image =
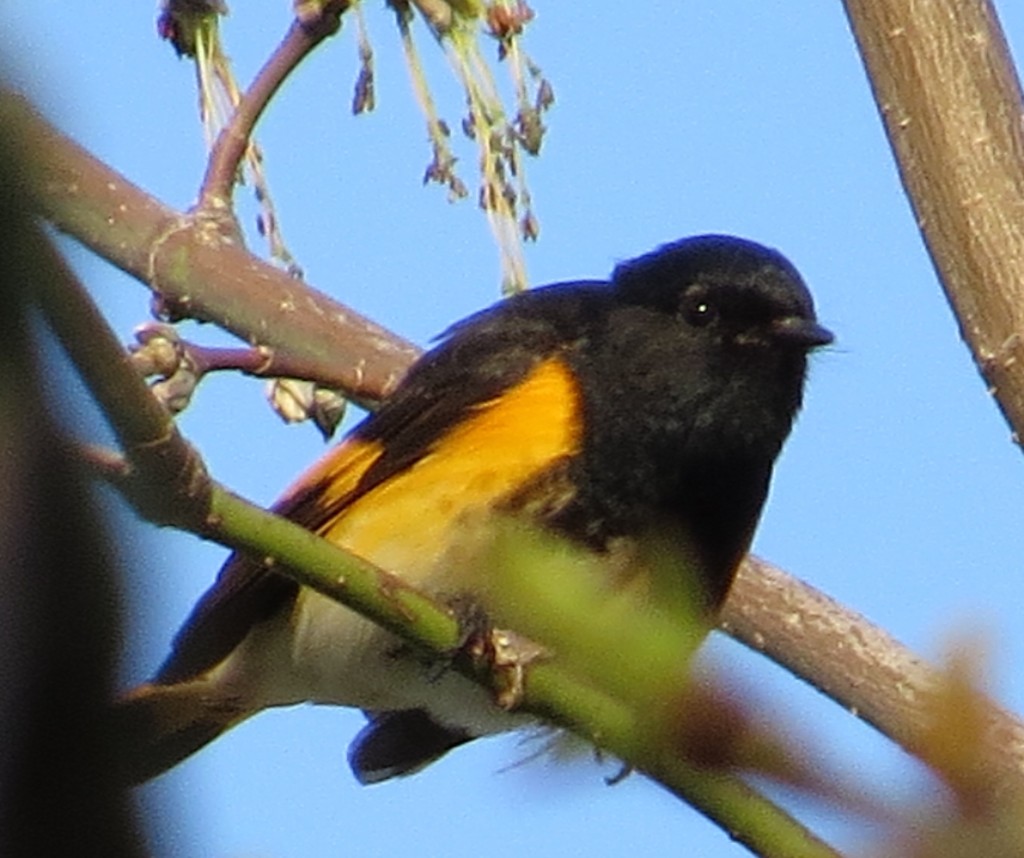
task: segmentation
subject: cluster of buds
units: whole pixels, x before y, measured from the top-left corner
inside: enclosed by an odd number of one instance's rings
[[[416,96],[426,119],[433,153],[423,181],[445,185],[452,200],[468,196],[467,186],[455,171],[458,160],[451,150],[449,125],[438,116],[412,36],[411,25],[418,11],[434,35],[445,48],[466,95],[467,112],[461,124],[464,135],[476,143],[479,162],[479,206],[485,211],[501,252],[504,292],[516,292],[527,286],[521,241],[537,239],[540,225],[534,213],[524,174],[523,153],[538,156],[546,129],[541,116],[554,104],[554,91],[540,69],[523,51],[519,40],[535,12],[522,0],[389,0],[396,16]],[[480,34],[498,41],[498,60],[508,67],[514,92],[515,110],[506,110],[494,78],[480,48]]]

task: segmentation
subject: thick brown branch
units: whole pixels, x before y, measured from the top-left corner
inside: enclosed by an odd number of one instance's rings
[[[932,258],[976,362],[1019,442],[1024,434],[1024,125],[1020,86],[995,11],[988,0],[946,2],[910,0],[844,0],[902,178]]]
[[[943,686],[943,675],[880,628],[801,581],[753,556],[746,560],[726,604],[722,619],[723,628],[737,639],[779,663],[913,753],[920,753],[928,741],[928,729],[934,724],[936,692]],[[986,764],[1002,788],[1024,789],[1024,724],[992,701],[987,707]]]
[[[249,254],[245,249],[158,202],[65,137],[34,112],[20,96],[0,95],[0,124],[18,134],[29,163],[36,166],[35,186],[41,211],[48,220],[154,290],[168,310],[215,323],[256,345],[269,347],[286,361],[292,376],[316,380],[329,387],[346,390],[358,402],[372,402],[389,393],[418,352],[417,348],[348,308]]]

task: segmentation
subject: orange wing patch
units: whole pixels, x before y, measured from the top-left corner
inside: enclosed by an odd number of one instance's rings
[[[539,363],[524,379],[494,399],[477,405],[467,417],[440,437],[413,465],[362,495],[318,530],[323,536],[414,583],[429,575],[444,557],[448,575],[458,560],[457,548],[475,519],[488,514],[493,506],[557,462],[579,452],[582,435],[580,394],[572,373],[562,360],[554,358]],[[347,454],[343,444],[338,461],[323,463],[316,476],[338,481],[326,489],[336,498],[351,490],[381,452],[374,444],[358,444]]]

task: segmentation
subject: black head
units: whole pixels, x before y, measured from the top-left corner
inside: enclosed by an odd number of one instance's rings
[[[596,536],[628,532],[660,516],[685,523],[698,554],[705,558],[710,601],[718,603],[751,536],[766,494],[773,464],[800,406],[809,350],[832,342],[832,334],[816,321],[812,298],[795,268],[778,252],[739,238],[711,235],[684,239],[617,266],[611,279],[612,306],[582,349],[577,363],[589,414],[577,482],[582,487],[569,524],[601,522]]]
[[[615,289],[626,303],[635,304],[673,315],[690,328],[705,330],[704,337],[726,346],[767,345],[804,350],[832,343],[832,334],[817,323],[812,298],[797,270],[779,252],[751,241],[725,235],[705,235],[683,239],[618,266],[612,277]]]
[[[688,460],[703,461],[710,449],[729,459],[774,458],[801,403],[808,351],[831,342],[833,335],[816,321],[812,299],[798,272],[780,253],[753,242],[729,236],[709,235],[680,240],[616,267],[611,280],[619,310],[613,312],[604,346],[605,365],[617,364],[621,397],[648,404],[656,423],[680,428]]]

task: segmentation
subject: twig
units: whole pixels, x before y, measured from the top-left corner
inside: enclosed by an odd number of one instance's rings
[[[200,212],[216,214],[231,210],[231,201],[241,162],[248,148],[252,131],[266,107],[289,74],[325,39],[337,32],[341,23],[341,15],[348,5],[348,1],[320,4],[307,4],[308,13],[292,22],[283,40],[262,68],[236,107],[230,121],[220,132],[211,152],[200,190],[198,208]]]
[[[135,328],[135,338],[138,344],[132,347],[132,362],[143,376],[157,375],[167,377],[185,367],[197,383],[205,375],[212,372],[233,371],[259,378],[298,377],[294,371],[303,369],[301,364],[296,365],[289,361],[288,356],[280,356],[268,347],[240,348],[207,346],[181,338],[175,326],[150,321]]]
[[[905,187],[934,264],[977,365],[1020,445],[1024,434],[1024,220],[1020,213],[1024,196],[1024,129],[1021,90],[996,13],[989,0],[957,0],[951,3],[908,0],[845,0],[845,5]]]
[[[207,347],[197,344],[183,341],[183,345],[198,374],[203,375],[207,373],[229,370],[260,378],[285,377],[296,377],[291,373],[288,362],[275,359],[274,353],[269,350],[257,348],[225,348]]]

